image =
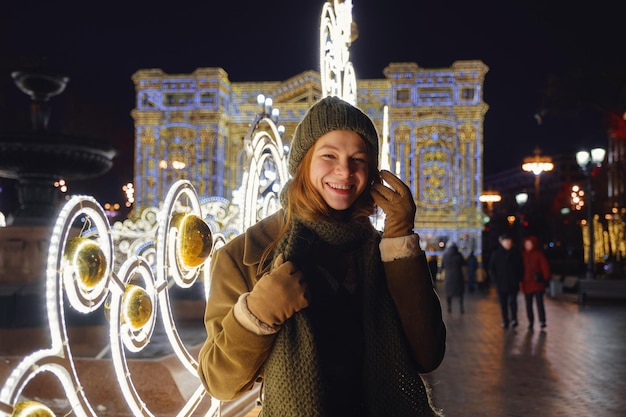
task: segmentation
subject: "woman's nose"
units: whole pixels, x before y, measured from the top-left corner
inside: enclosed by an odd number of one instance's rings
[[[350,164],[348,160],[338,160],[335,169],[336,174],[346,178],[350,176],[351,174],[351,169]]]

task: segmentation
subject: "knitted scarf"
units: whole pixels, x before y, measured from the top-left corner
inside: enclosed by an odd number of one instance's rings
[[[309,247],[318,239],[332,245],[360,245],[357,256],[361,271],[365,271],[363,278],[363,304],[365,344],[364,361],[364,387],[368,416],[374,417],[385,416],[403,417],[440,416],[431,406],[427,389],[415,367],[392,299],[387,289],[378,245],[379,241],[378,235],[370,223],[364,224],[329,222],[309,222],[295,218],[290,225],[287,233],[278,245],[276,254],[283,253],[286,260],[290,260],[299,265],[305,265]],[[329,414],[325,409],[323,389],[315,341],[310,318],[306,309],[297,313],[284,323],[276,338],[272,351],[265,363],[264,372],[262,417],[323,417]]]

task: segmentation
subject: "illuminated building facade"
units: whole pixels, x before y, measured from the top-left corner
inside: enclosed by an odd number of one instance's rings
[[[243,153],[243,139],[258,110],[257,95],[262,94],[272,98],[281,112],[280,122],[286,129],[287,137],[292,134],[297,124],[311,105],[320,98],[320,87],[319,74],[312,71],[303,73],[284,82],[231,83],[225,71],[219,68],[200,68],[191,74],[181,75],[168,75],[157,69],[140,70],[132,76],[137,92],[136,108],[131,113],[135,123],[135,212],[147,207],[158,207],[171,185],[179,179],[191,179],[200,196],[214,196],[232,199],[232,193],[240,184],[243,171],[241,160]]]
[[[431,252],[440,252],[447,241],[455,241],[464,253],[473,250],[479,255],[481,248],[482,212],[478,197],[482,191],[483,122],[488,105],[483,102],[482,88],[488,68],[480,61],[456,61],[450,68],[424,69],[413,63],[392,63],[384,69],[385,79],[357,80],[357,105],[372,118],[382,138],[389,145],[388,166],[409,185],[415,197],[417,208],[416,229],[422,237],[424,248]],[[278,124],[285,127],[284,139],[287,144],[297,125],[309,107],[322,97],[320,74],[315,71],[304,72],[284,81],[270,82],[230,82],[227,74],[222,68],[199,68],[191,74],[168,75],[158,69],[139,70],[133,76],[137,94],[136,108],[131,112],[135,122],[136,147],[135,170],[135,212],[147,207],[157,207],[173,183],[180,179],[190,179],[201,197],[215,196],[231,200],[233,191],[239,187],[243,173],[243,139],[258,110],[257,95],[262,94],[273,99],[273,105],[280,110]]]

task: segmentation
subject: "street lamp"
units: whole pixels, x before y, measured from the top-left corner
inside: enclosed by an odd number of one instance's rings
[[[517,203],[520,207],[523,207],[525,205],[528,200],[528,195],[526,192],[522,192],[515,195],[516,204]]]
[[[540,177],[541,173],[551,171],[555,168],[551,157],[547,156],[542,156],[540,148],[536,147],[534,151],[534,155],[524,158],[522,166],[522,169],[527,172],[532,172],[535,176],[535,192],[537,201],[539,201],[540,187]]]
[[[487,204],[488,208],[488,214],[491,218],[493,211],[493,204],[502,200],[502,196],[496,191],[488,190],[482,193],[479,197],[479,201]]]
[[[585,175],[587,180],[586,189],[587,187],[586,194],[588,196],[587,207],[587,221],[589,236],[588,263],[587,264],[587,279],[594,279],[594,250],[595,250],[593,217],[592,198],[593,189],[592,191],[591,175],[593,168],[600,165],[604,159],[606,151],[601,148],[594,148],[589,152],[585,150],[576,153],[576,161]]]
[[[523,206],[527,203],[528,199],[528,193],[524,192],[521,192],[515,195],[515,199],[519,209],[518,216],[519,222],[518,227],[519,229],[520,245],[523,239],[523,223],[522,210]]]

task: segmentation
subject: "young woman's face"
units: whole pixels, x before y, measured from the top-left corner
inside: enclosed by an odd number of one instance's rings
[[[311,183],[330,207],[335,210],[346,210],[353,204],[366,188],[368,180],[368,157],[367,146],[362,138],[356,132],[345,130],[335,130],[329,132],[317,139],[312,150],[313,153],[309,172]]]

